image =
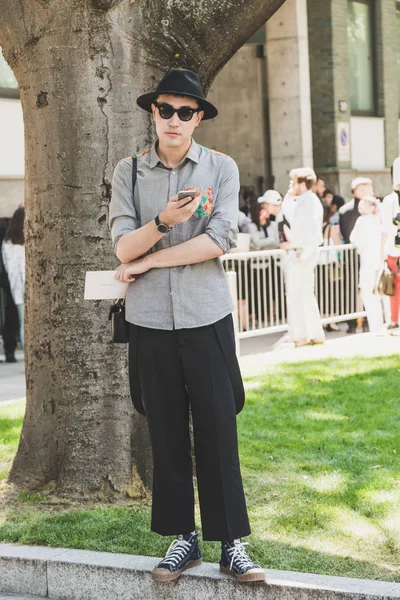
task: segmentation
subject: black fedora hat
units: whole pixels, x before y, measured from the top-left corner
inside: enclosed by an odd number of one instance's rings
[[[190,70],[174,68],[168,71],[161,80],[154,92],[147,93],[137,98],[137,103],[139,107],[151,113],[151,104],[155,102],[156,98],[161,94],[182,95],[197,99],[201,108],[204,112],[203,120],[212,119],[218,115],[218,111],[214,105],[207,101],[204,97],[200,82],[196,74]]]

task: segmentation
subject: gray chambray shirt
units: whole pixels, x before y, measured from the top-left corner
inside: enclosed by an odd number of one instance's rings
[[[132,194],[132,157],[120,160],[115,169],[112,184],[112,196],[109,220],[115,250],[121,236],[148,223],[164,210],[170,197],[177,194],[179,190],[198,188],[206,204],[202,216],[193,215],[187,222],[175,225],[172,230],[161,238],[149,252],[153,252],[180,244],[205,232],[225,253],[235,246],[238,218],[239,174],[237,166],[232,158],[201,146],[193,140],[189,150],[180,164],[173,168],[164,167],[156,151],[156,144],[137,158],[137,180],[134,192],[134,202]],[[126,304],[126,318],[128,322],[144,327],[167,330],[199,327],[214,323],[231,313],[234,308],[224,270],[219,257],[201,263],[171,268],[153,269],[141,275],[129,287]]]

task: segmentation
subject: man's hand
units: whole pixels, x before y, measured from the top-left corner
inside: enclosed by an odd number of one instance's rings
[[[116,273],[116,279],[123,282],[130,283],[135,281],[135,276],[147,272],[151,267],[150,263],[146,257],[124,264],[122,264],[117,268]]]
[[[287,242],[282,242],[280,245],[280,249],[285,250],[289,250],[291,248],[291,244],[290,243],[286,241]]]
[[[178,196],[177,195],[170,197],[166,208],[159,216],[160,222],[172,228],[175,224],[187,222],[197,209],[201,199],[200,195],[191,200],[191,195],[178,201]]]

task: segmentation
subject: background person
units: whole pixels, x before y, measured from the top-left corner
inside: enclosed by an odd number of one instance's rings
[[[278,225],[276,221],[276,216],[280,213],[282,202],[282,198],[278,191],[272,190],[267,190],[263,196],[259,197],[257,203],[253,204],[251,211],[251,223],[249,227],[251,238],[251,250],[257,250],[274,249],[279,248],[279,238]]]
[[[323,242],[322,231],[323,208],[319,198],[310,190],[317,179],[314,172],[310,167],[291,170],[292,192],[295,199],[290,222],[290,239],[285,246],[288,252],[286,271],[286,281],[289,333],[291,341],[297,346],[308,344],[323,343],[325,339],[318,306],[314,291],[315,279],[314,273],[317,262],[318,248]]]
[[[370,332],[377,334],[384,332],[384,325],[382,301],[380,294],[374,294],[374,290],[382,263],[382,233],[380,213],[380,202],[374,196],[365,196],[359,203],[359,207],[360,216],[357,220],[350,237],[350,242],[356,246],[360,257],[360,270],[359,285],[361,292],[361,296],[364,307],[367,314],[368,323]]]
[[[318,197],[321,202],[322,204],[323,202],[324,194],[326,190],[326,183],[325,179],[319,176],[317,176],[315,181],[312,187],[312,192]]]
[[[15,351],[17,347],[19,324],[18,312],[12,297],[9,280],[3,263],[2,252],[0,252],[0,322],[1,326],[0,329],[3,340],[3,345],[6,362],[12,363],[16,362]],[[10,218],[2,218],[0,221],[0,249],[10,221]]]
[[[240,211],[245,214],[246,217],[250,217],[251,205],[257,201],[257,197],[253,190],[249,188],[246,188],[243,193],[243,198],[244,204],[240,206]]]
[[[366,196],[373,196],[372,179],[360,177],[353,180],[351,187],[353,198],[339,210],[339,224],[341,236],[345,244],[350,244],[350,235],[360,214],[358,208],[361,199]],[[343,259],[344,295],[344,301],[343,314],[357,312],[358,288],[359,260],[357,253],[351,253],[345,252]],[[348,321],[348,328],[347,333],[352,334],[356,332],[357,322],[355,318]]]
[[[24,216],[24,208],[20,207],[15,211],[6,231],[2,245],[2,258],[4,267],[7,273],[12,297],[18,311],[20,340],[22,348],[24,348],[24,296],[25,274],[25,259]]]
[[[400,212],[400,157],[395,159],[393,166],[393,192],[385,197],[382,204],[382,209],[384,253],[386,260],[387,258],[388,268],[394,273],[394,295],[390,297],[390,317],[391,321],[387,330],[395,330],[399,329],[400,293],[400,248],[396,246],[394,242],[398,229],[397,225],[394,225],[393,220]]]
[[[345,203],[345,199],[338,195],[334,195],[330,206],[330,210],[329,223],[331,225],[339,225],[339,211]]]
[[[251,298],[250,305],[251,314],[253,311],[253,306],[256,319],[258,323],[263,322],[267,326],[266,320],[272,321],[276,315],[275,307],[277,292],[280,286],[276,283],[280,280],[281,275],[278,261],[269,255],[265,258],[251,260],[250,281]],[[282,203],[282,196],[276,190],[267,190],[251,208],[252,223],[250,225],[251,243],[249,248],[253,251],[271,250],[279,248],[279,233],[276,217],[280,211]]]

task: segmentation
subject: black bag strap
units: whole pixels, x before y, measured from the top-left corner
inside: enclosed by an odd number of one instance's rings
[[[132,197],[133,201],[139,221],[141,220],[140,209],[140,207],[139,202],[135,202],[135,193],[134,195],[137,178],[137,157],[134,155],[132,155]]]

